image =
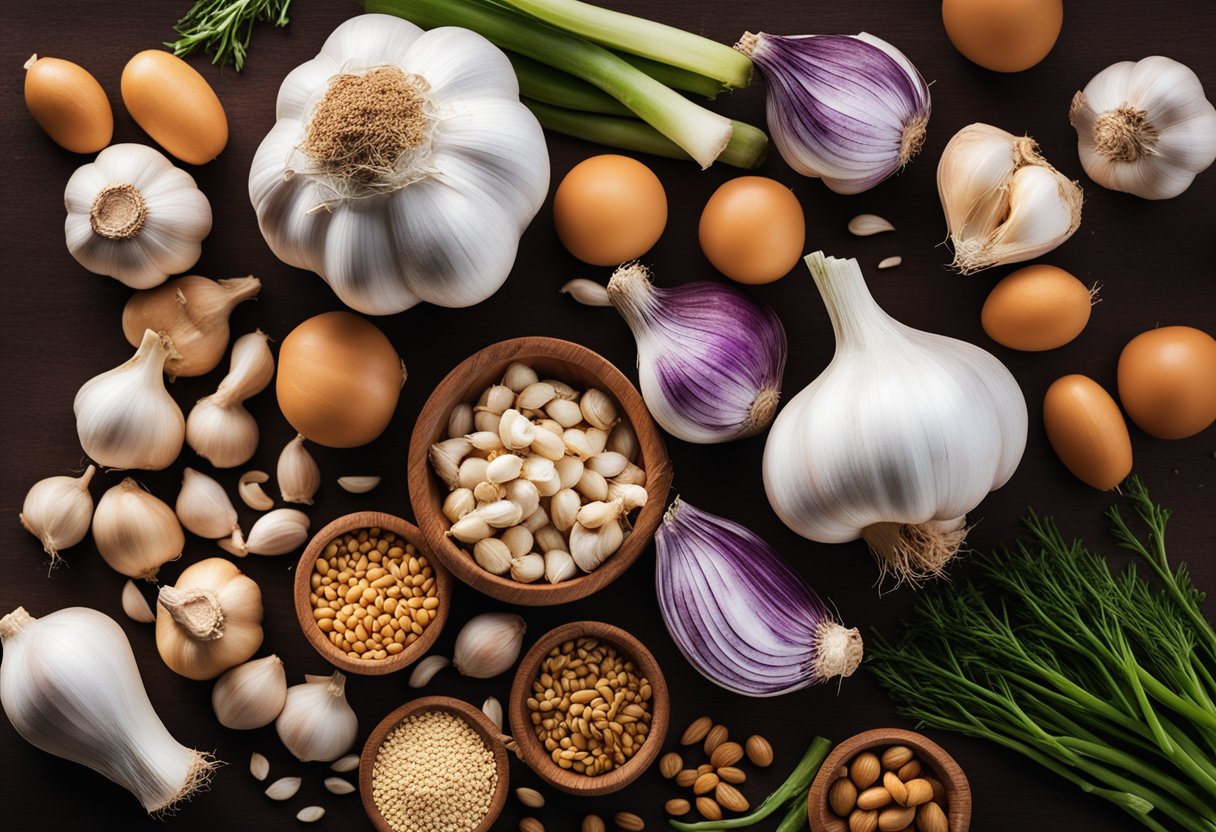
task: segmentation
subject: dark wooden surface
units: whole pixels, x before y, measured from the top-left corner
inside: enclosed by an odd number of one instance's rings
[[[726,3],[713,0],[615,1],[730,43],[746,29],[786,33],[870,31],[899,45],[933,84],[934,112],[923,154],[901,175],[867,194],[843,198],[791,173],[774,154],[762,171],[792,186],[807,212],[807,248],[862,258],[879,302],[908,324],[979,342],[1008,362],[1029,400],[1031,429],[1025,457],[1014,479],[975,511],[972,544],[984,549],[1015,534],[1017,517],[1028,503],[1058,516],[1064,529],[1113,552],[1100,521],[1110,498],[1068,476],[1046,444],[1039,417],[1041,396],[1052,380],[1069,372],[1087,373],[1111,389],[1118,350],[1132,335],[1160,323],[1216,327],[1216,172],[1208,171],[1180,198],[1157,204],[1103,190],[1083,177],[1066,113],[1072,94],[1109,63],[1163,53],[1193,67],[1216,96],[1215,11],[1207,0],[1069,2],[1061,41],[1042,65],[1019,75],[994,75],[967,62],[950,47],[930,0]],[[118,601],[124,578],[106,568],[89,543],[67,553],[69,565],[48,578],[40,550],[15,522],[22,498],[34,480],[82,468],[70,405],[80,383],[130,356],[118,320],[129,289],[80,269],[64,247],[62,189],[72,171],[86,160],[55,147],[27,116],[21,102],[22,64],[32,51],[78,61],[96,74],[115,104],[116,141],[147,141],[120,105],[117,81],[128,56],[166,40],[188,0],[5,2],[0,25],[4,119],[0,148],[8,183],[0,191],[0,231],[3,235],[3,479],[0,488],[0,608],[24,605],[36,616],[69,605],[90,605],[118,618],[131,640],[151,699],[175,737],[227,761],[212,787],[170,822],[175,829],[292,829],[296,810],[313,802],[328,808],[320,828],[367,829],[357,796],[334,797],[322,788],[326,767],[293,761],[270,728],[241,734],[221,728],[210,711],[210,685],[176,677],[157,658],[151,629],[123,618]],[[1078,341],[1048,354],[1018,354],[994,347],[979,329],[979,308],[988,289],[1009,267],[964,279],[945,270],[944,227],[934,185],[935,162],[950,135],[975,120],[1038,137],[1048,160],[1082,181],[1087,201],[1080,233],[1046,259],[1103,286],[1103,301]],[[634,377],[634,347],[625,325],[609,310],[580,308],[556,291],[570,277],[606,278],[608,270],[582,266],[560,249],[547,205],[525,235],[514,274],[497,296],[473,310],[419,308],[380,322],[410,367],[410,376],[390,430],[371,446],[351,451],[316,450],[326,483],[311,514],[315,528],[356,508],[410,515],[404,464],[412,421],[436,381],[474,350],[506,337],[541,334],[573,339],[600,352]],[[265,282],[263,297],[236,310],[234,335],[260,327],[280,341],[301,319],[341,305],[317,277],[278,264],[258,233],[245,185],[249,161],[272,120],[277,86],[289,69],[314,55],[329,31],[359,6],[297,0],[287,31],[259,30],[243,76],[196,61],[227,107],[233,138],[220,160],[192,171],[214,206],[215,224],[195,271],[214,278],[255,273]],[[900,723],[872,678],[863,672],[845,682],[768,701],[750,701],[721,692],[690,669],[665,633],[653,594],[652,549],[620,580],[594,597],[563,607],[524,610],[531,640],[557,624],[587,618],[616,623],[641,637],[661,662],[671,686],[674,734],[700,713],[714,714],[738,735],[765,733],[776,746],[777,763],[744,787],[755,803],[781,780],[816,733],[840,740],[860,730]],[[669,441],[677,489],[687,500],[755,527],[862,631],[891,630],[915,596],[905,589],[879,598],[873,565],[861,544],[826,546],[802,541],[779,524],[763,497],[759,464],[764,438],[710,448]],[[0,719],[0,827],[11,829],[160,829],[130,796],[90,772],[32,749]],[[973,786],[977,832],[1031,829],[1116,830],[1140,828],[1118,811],[999,748],[947,734],[932,734],[965,768]],[[1188,440],[1164,443],[1133,431],[1136,465],[1156,498],[1176,511],[1170,542],[1173,558],[1188,560],[1200,585],[1216,590],[1215,429]],[[647,259],[662,284],[715,277],[695,243],[699,211],[712,190],[739,172],[722,166],[700,174],[690,164],[648,159],[665,184],[671,206],[668,230]],[[756,293],[779,309],[790,335],[786,396],[808,384],[830,359],[833,341],[823,307],[806,275],[799,272]],[[264,588],[266,650],[284,657],[291,683],[327,668],[300,634],[292,607],[292,557],[248,559],[241,564]],[[571,830],[582,812],[638,811],[651,829],[664,828],[661,805],[678,791],[652,771],[622,794],[580,801],[544,789],[551,802],[537,814],[550,829]],[[402,675],[351,679],[346,691],[360,718],[360,742],[380,719],[414,695]],[[250,402],[265,437],[253,464],[269,471],[291,433],[268,391]],[[302,774],[305,786],[288,804],[271,803],[246,771],[252,750],[270,757],[273,777]],[[425,691],[480,702],[489,694],[506,699],[511,676],[476,682],[445,671]],[[476,612],[504,607],[459,585],[451,619],[436,649],[449,652],[460,624]],[[861,211],[885,215],[898,232],[864,240],[848,236],[845,221]],[[553,183],[595,148],[551,136]],[[722,110],[758,123],[764,114],[762,84],[720,102]],[[189,450],[172,470],[138,477],[164,499],[175,497],[182,464],[200,464]],[[382,487],[366,496],[347,495],[333,483],[339,475],[382,474]],[[212,389],[222,372],[176,383],[172,392],[184,406]],[[191,538],[184,559],[163,569],[165,581],[215,549]],[[496,829],[511,830],[523,813],[512,799]],[[515,762],[512,783],[537,786],[539,780]],[[901,254],[902,268],[874,271],[879,258]],[[95,483],[95,497],[120,478],[106,473]]]

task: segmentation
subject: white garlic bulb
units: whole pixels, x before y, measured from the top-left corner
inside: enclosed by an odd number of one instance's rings
[[[314,496],[321,485],[321,476],[319,468],[313,457],[304,446],[305,438],[302,434],[298,434],[295,438],[285,446],[279,457],[277,465],[277,478],[282,498],[284,502],[312,505]]]
[[[61,560],[59,552],[78,544],[87,533],[93,515],[94,503],[88,488],[97,468],[90,464],[81,477],[57,476],[46,478],[35,484],[26,495],[19,518],[22,526],[40,541],[53,566]]]
[[[213,708],[220,723],[226,727],[238,730],[245,730],[263,727],[276,719],[282,711],[287,695],[286,677],[282,660],[275,654],[260,659],[251,660],[230,669],[220,676],[212,691]]]
[[[163,564],[181,556],[186,538],[173,510],[129,477],[106,491],[98,502],[93,516],[92,529],[94,541],[99,553],[110,567],[129,577],[152,579]]]
[[[219,483],[209,476],[188,467],[183,470],[182,484],[175,506],[175,512],[182,525],[192,533],[207,539],[217,539],[229,537],[238,527],[238,518],[236,510],[227,494]]]
[[[167,666],[176,673],[194,680],[211,679],[249,659],[261,647],[263,609],[261,591],[257,584],[226,559],[215,557],[202,560],[186,568],[173,585],[160,588],[157,601],[156,642],[159,653]]]
[[[1188,189],[1196,175],[1216,162],[1216,109],[1207,99],[1198,76],[1183,64],[1162,56],[1151,56],[1137,62],[1125,61],[1108,66],[1074,96],[1068,116],[1077,133],[1079,156],[1087,175],[1101,186],[1151,199],[1171,199]]]
[[[185,440],[195,452],[219,468],[234,467],[248,461],[256,451],[259,435],[257,423],[243,405],[244,401],[262,391],[274,377],[274,360],[268,345],[268,337],[259,330],[239,337],[233,345],[229,372],[221,382],[216,393],[199,400],[191,411],[185,425]]]
[[[101,151],[93,161],[76,170],[66,186],[64,196],[67,213],[65,228],[68,250],[82,266],[94,273],[110,276],[135,289],[148,289],[191,267],[201,255],[201,242],[211,230],[212,216],[210,205],[189,174],[175,167],[166,157],[150,147],[136,144],[115,144]]]
[[[520,616],[508,613],[494,612],[478,615],[468,621],[457,636],[452,663],[461,674],[473,678],[491,678],[507,671],[513,666],[520,653],[527,625]]]
[[[181,410],[165,388],[163,370],[166,359],[173,353],[172,343],[151,330],[146,330],[139,348],[133,357],[121,365],[89,380],[77,392],[73,405],[81,447],[96,463],[110,468],[159,470],[169,466],[180,453],[185,433],[185,425]]]
[[[305,683],[290,687],[282,710],[275,723],[278,735],[290,752],[303,762],[316,761],[332,761],[341,756],[355,741],[358,729],[357,716],[345,698],[345,676],[336,670],[331,677],[305,675]]]

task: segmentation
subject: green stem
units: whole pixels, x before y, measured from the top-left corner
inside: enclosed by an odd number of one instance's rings
[[[559,72],[533,59],[513,53],[507,53],[519,82],[520,96],[555,107],[616,116],[631,116],[630,110],[618,101],[587,82],[568,74]]]
[[[616,50],[609,51],[661,83],[679,91],[696,95],[712,100],[721,93],[728,90],[722,83],[712,78],[677,67],[655,61],[636,55]]]

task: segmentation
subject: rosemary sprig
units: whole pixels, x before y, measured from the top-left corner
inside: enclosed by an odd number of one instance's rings
[[[267,22],[281,28],[288,24],[288,9],[292,0],[200,0],[176,23],[175,30],[181,36],[176,42],[166,43],[178,56],[188,55],[200,47],[213,58],[212,63],[220,65],[231,63],[238,72],[242,70],[255,22]]]

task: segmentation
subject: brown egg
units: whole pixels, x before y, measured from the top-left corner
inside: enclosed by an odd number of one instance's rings
[[[1004,278],[992,289],[982,309],[981,318],[983,329],[993,340],[1009,348],[1026,351],[1041,351],[1057,348],[1074,340],[1083,330],[1089,320],[1092,303],[1092,292],[1071,274],[1057,267],[1039,264],[1018,269]]]
[[[947,34],[955,47],[969,60],[988,69],[1001,72],[1018,72],[1036,65],[1051,51],[1061,31],[1063,19],[1063,0],[942,0],[942,15]]]
[[[745,284],[770,283],[788,274],[802,256],[805,239],[805,221],[800,203],[789,188],[771,179],[757,176],[743,176],[730,180],[719,187],[709,199],[700,218],[699,237],[702,249],[712,264],[727,277]]]
[[[647,166],[631,158],[612,153],[589,158],[577,165],[563,178],[554,195],[553,210],[557,233],[563,244],[575,257],[591,265],[604,266],[615,265],[639,258],[655,244],[663,232],[667,219],[667,201],[663,185]]]
[[[225,148],[228,138],[228,127],[225,112],[216,94],[201,74],[181,59],[164,50],[146,50],[133,56],[124,69],[121,79],[121,94],[128,111],[143,130],[172,156],[191,164],[203,164],[212,160]]]
[[[1186,326],[1165,326],[1145,332],[1132,339],[1124,348],[1119,359],[1117,381],[1121,402],[1133,422],[1148,434],[1163,439],[1179,439],[1198,434],[1216,421],[1216,339],[1201,330]]]
[[[1059,458],[1072,473],[1087,484],[1102,490],[1111,490],[1126,478],[1132,468],[1132,451],[1130,437],[1121,412],[1112,397],[1098,383],[1083,375],[1076,374],[1061,377],[1049,387],[1044,398],[1043,417],[1048,440]]]
[[[113,131],[113,114],[105,92],[97,80],[81,66],[66,60],[33,56],[25,63],[24,98],[28,109],[35,120],[57,144],[75,153],[96,153],[109,145]]]
[[[280,349],[276,393],[281,412],[293,428],[310,440],[329,447],[346,448],[364,445],[379,436],[392,418],[405,377],[403,365],[394,348],[381,330],[365,319],[349,312],[335,311],[318,315],[301,323],[285,338]]]

